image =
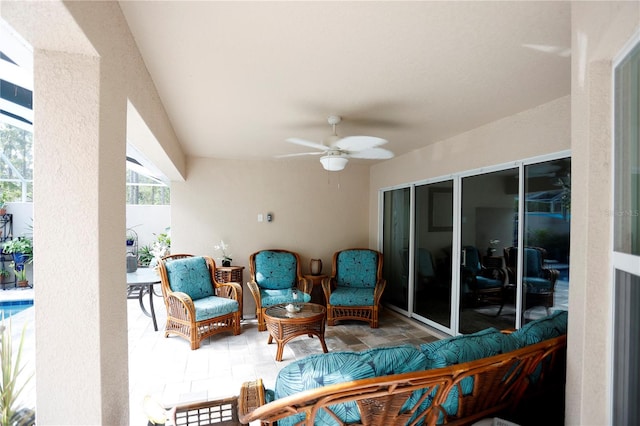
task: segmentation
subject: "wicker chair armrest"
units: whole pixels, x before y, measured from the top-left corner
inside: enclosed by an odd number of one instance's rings
[[[386,280],[384,279],[379,279],[376,283],[374,290],[374,305],[379,305],[380,303],[381,298],[386,286]]]
[[[325,300],[328,302],[330,298],[332,291],[335,287],[335,281],[334,277],[327,277],[322,280],[322,288],[325,296]]]
[[[177,309],[177,311],[172,308],[171,315],[172,316],[180,319],[187,320],[195,319],[195,307],[192,300],[190,296],[185,293],[181,292],[172,292],[166,296],[167,302],[170,310],[172,306],[181,306],[183,309]]]
[[[238,283],[234,282],[230,282],[224,283],[215,282],[216,296],[221,297],[232,299],[237,301],[242,299],[242,286]]]
[[[311,294],[313,285],[310,280],[307,279],[303,277],[300,277],[297,283],[297,288],[301,291],[308,294]]]
[[[240,390],[240,394],[238,398],[238,414],[241,422],[244,424],[249,423],[246,419],[249,414],[257,408],[265,404],[265,392],[262,379],[258,379],[253,381],[244,382]]]
[[[559,270],[555,269],[548,268],[544,268],[542,269],[545,280],[546,279],[547,279],[552,282],[552,286],[554,286],[557,279],[558,279],[559,275]]]
[[[259,288],[257,284],[254,280],[250,280],[252,281],[247,282],[247,286],[249,289],[253,297],[256,304],[257,309],[261,309],[262,305],[261,304],[261,297]]]

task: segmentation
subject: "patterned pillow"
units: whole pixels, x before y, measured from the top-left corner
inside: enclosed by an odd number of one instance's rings
[[[458,336],[426,344],[422,344],[420,348],[427,358],[427,369],[439,368],[472,361],[479,359],[496,355],[516,349],[514,340],[508,335],[502,333],[495,328],[490,328],[471,334]],[[449,415],[456,415],[458,411],[458,388],[454,387],[451,391],[442,406]],[[474,387],[474,377],[467,377],[460,382],[460,388],[464,396],[471,393]]]
[[[427,369],[439,368],[475,360],[495,355],[512,350],[516,348],[512,339],[495,328],[489,328],[473,334],[458,336],[429,343],[420,345],[420,348],[427,358]]]
[[[541,342],[545,340],[563,335],[567,333],[567,321],[568,315],[567,311],[556,311],[551,315],[528,323],[512,334],[513,338],[517,340],[521,348],[522,347]]]
[[[373,368],[369,363],[363,362],[358,352],[334,352],[332,353],[311,355],[299,361],[295,361],[282,369],[277,376],[274,392],[277,399],[305,390],[318,388],[326,385],[373,377],[375,373]],[[355,402],[341,404],[340,411],[347,423],[353,423],[359,421],[359,412]],[[297,423],[304,418],[304,414],[297,414],[277,421],[279,426],[289,426]],[[327,413],[321,410],[316,419],[316,424],[335,424]]]
[[[166,263],[166,270],[171,289],[175,292],[183,292],[190,296],[192,300],[196,300],[215,295],[211,278],[211,274],[203,257],[188,257],[190,258],[178,259]]]
[[[337,285],[347,287],[357,287],[374,288],[377,281],[377,253],[371,250],[346,250],[338,253],[336,277]]]
[[[269,251],[262,251],[256,254],[255,259],[256,281],[259,287],[273,290],[290,288],[294,286],[297,278],[297,267],[296,258],[292,253]]]

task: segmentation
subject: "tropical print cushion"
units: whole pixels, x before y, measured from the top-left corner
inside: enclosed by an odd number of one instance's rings
[[[373,306],[374,296],[374,288],[338,287],[331,293],[330,300],[330,304],[334,306]]]
[[[427,369],[439,368],[472,361],[517,349],[516,344],[509,334],[504,334],[495,328],[489,328],[473,334],[458,336],[426,344],[422,344],[420,348],[427,358]],[[443,405],[444,410],[451,415],[455,415],[458,411],[458,387],[452,389]],[[468,395],[473,391],[474,381],[473,377],[468,377],[459,382],[463,395]]]
[[[327,385],[391,374],[397,374],[424,369],[425,357],[414,347],[409,345],[398,347],[378,348],[360,352],[339,352],[311,355],[299,361],[295,361],[282,369],[278,375],[273,396],[277,399],[305,390],[313,389]],[[360,414],[355,402],[336,405],[331,407],[345,423],[360,423]],[[326,412],[320,411],[316,419],[315,425],[335,425],[335,421]],[[278,426],[286,426],[294,424],[302,419],[304,415],[298,414],[278,421]]]
[[[551,338],[566,334],[567,330],[567,321],[568,315],[567,311],[557,311],[548,316],[537,320],[531,321],[512,334],[513,338],[519,343],[520,347],[538,343]]]
[[[266,250],[256,254],[255,259],[256,282],[260,288],[276,290],[277,289],[285,289],[293,287],[296,283],[297,277],[297,264],[295,255],[291,253],[270,251]]]
[[[311,296],[301,291],[297,291],[298,298],[297,300],[293,298],[293,291],[292,287],[287,289],[278,289],[274,290],[266,289],[260,289],[262,307],[266,307],[284,303],[305,303],[310,302]]]
[[[196,315],[196,321],[208,320],[208,319],[224,315],[238,311],[239,305],[237,301],[229,298],[213,296],[199,299],[193,301]]]
[[[377,253],[371,250],[346,250],[338,253],[336,277],[337,286],[356,287],[365,287],[374,288],[377,280]]]
[[[203,257],[191,257],[187,258],[173,260],[166,263],[166,268],[169,284],[173,292],[185,292],[193,301],[199,299],[214,295],[214,291],[210,272]]]
[[[495,328],[489,328],[473,334],[458,336],[429,343],[420,345],[420,348],[427,358],[427,369],[439,368],[475,360],[513,350],[517,348],[512,338],[508,335],[502,333]]]

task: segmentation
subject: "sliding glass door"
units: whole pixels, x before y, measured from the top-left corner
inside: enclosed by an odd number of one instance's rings
[[[459,332],[464,334],[471,333],[490,327],[501,329],[514,328],[516,312],[515,298],[517,286],[514,276],[510,278],[504,254],[511,247],[518,247],[518,209],[519,169],[514,168],[461,178],[461,220],[460,245],[461,249],[460,276]]]
[[[555,160],[524,166],[524,180],[524,228],[523,237],[525,249],[521,260],[523,265],[522,284],[522,324],[547,315],[554,310],[568,310],[569,274],[569,255],[571,204],[571,180],[570,176],[571,162],[569,157]],[[518,259],[509,258],[508,263],[514,267]]]
[[[410,188],[403,188],[384,192],[383,205],[384,222],[383,227],[383,249],[384,259],[383,270],[387,285],[383,297],[383,303],[392,305],[404,311],[409,311],[409,258],[410,226]]]
[[[437,183],[415,186],[415,249],[413,255],[414,283],[413,312],[421,317],[447,329],[451,329],[451,295],[451,266],[453,234],[453,181],[446,181]]]

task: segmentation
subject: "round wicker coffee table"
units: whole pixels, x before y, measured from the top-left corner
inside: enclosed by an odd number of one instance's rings
[[[264,314],[266,326],[269,333],[268,345],[275,339],[277,343],[277,348],[276,361],[282,361],[282,355],[285,344],[292,339],[301,335],[316,336],[319,338],[324,353],[328,353],[324,337],[326,317],[326,308],[321,305],[310,303],[298,303],[299,311],[292,312],[288,311],[285,304],[275,305],[266,309]]]

